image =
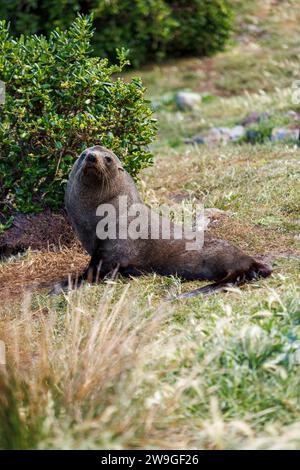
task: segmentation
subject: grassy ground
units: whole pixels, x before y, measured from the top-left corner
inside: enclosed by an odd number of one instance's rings
[[[266,2],[235,2],[238,7],[237,38],[228,51],[208,60],[191,59],[140,71],[151,99],[159,99],[179,89],[189,89],[209,93],[198,111],[180,113],[168,102],[158,110],[159,138],[154,144],[155,166],[144,173],[140,189],[149,203],[187,204],[190,199],[202,200],[205,206],[226,210],[209,229],[214,233],[233,241],[250,253],[263,255],[273,263],[273,277],[206,298],[199,297],[184,301],[164,302],[167,294],[186,291],[201,283],[182,283],[177,279],[152,276],[130,281],[120,280],[52,298],[42,293],[21,299],[15,296],[1,304],[0,339],[6,342],[9,379],[0,378],[0,448],[193,448],[216,449],[265,448],[300,448],[300,185],[299,148],[289,144],[270,143],[256,146],[234,144],[213,147],[184,145],[184,139],[213,125],[233,125],[251,111],[269,111],[279,123],[285,111],[298,108],[292,103],[291,85],[299,70],[300,13],[296,1]],[[30,253],[0,265],[0,279],[13,280],[18,286],[18,276],[25,275],[33,281],[42,271],[54,271],[59,255]],[[86,262],[84,254],[61,252],[60,262],[72,269]],[[253,24],[262,30],[255,36],[248,27]]]

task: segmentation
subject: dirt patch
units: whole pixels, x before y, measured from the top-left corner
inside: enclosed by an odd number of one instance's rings
[[[56,251],[66,247],[69,248],[77,244],[75,235],[70,225],[64,212],[54,213],[48,210],[42,213],[34,215],[29,215],[19,214],[15,216],[12,226],[0,236],[0,257],[7,257],[25,251],[29,249],[41,251]]]
[[[83,270],[87,263],[88,257],[82,249],[64,212],[54,213],[47,209],[42,213],[34,215],[19,214],[15,216],[12,226],[0,236],[0,257],[4,259],[29,250],[27,254],[21,259],[12,259],[0,265],[0,298],[7,300],[8,298],[19,297],[23,292],[28,290],[33,291],[48,286],[48,290],[57,282],[71,275],[75,275]]]
[[[66,278],[70,275],[75,276],[83,271],[88,262],[89,258],[82,250],[75,246],[71,249],[65,249],[60,252],[38,252],[40,253],[29,252],[24,259],[16,260],[13,259],[0,266],[0,298],[7,300],[9,298],[19,296],[26,291],[36,291],[37,289],[46,288],[49,290],[54,284]]]

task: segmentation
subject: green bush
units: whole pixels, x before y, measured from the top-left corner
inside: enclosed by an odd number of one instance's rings
[[[95,41],[95,50],[102,56],[107,56],[113,60],[116,48],[121,46],[130,50],[130,62],[135,66],[151,61],[158,61],[165,57],[168,42],[172,31],[176,24],[171,15],[171,11],[163,0],[112,0],[107,2],[103,1],[96,2],[97,6],[93,11],[96,30]]]
[[[68,27],[75,18],[78,13],[87,11],[86,7],[90,4],[89,0],[84,1],[80,0],[7,0],[0,3],[0,19],[11,21],[11,29],[12,33],[17,35],[22,34],[49,34],[55,27],[64,28]],[[92,3],[97,3],[93,0],[92,0]]]
[[[116,48],[123,47],[130,50],[130,60],[135,67],[150,61],[158,61],[169,55],[209,55],[223,48],[231,30],[232,24],[232,11],[227,0],[74,0],[26,0],[11,0],[0,5],[0,18],[10,20],[13,34],[28,33],[48,34],[55,27],[66,28],[75,17],[77,13],[93,13],[94,23],[96,29],[93,41],[93,45],[96,54],[114,60],[116,56]]]
[[[146,148],[155,134],[155,125],[148,102],[144,98],[144,89],[139,79],[135,79],[126,84],[121,78],[113,79],[112,75],[120,72],[127,62],[123,51],[119,53],[119,65],[110,66],[107,59],[102,60],[91,56],[90,41],[93,35],[90,17],[78,17],[67,31],[54,30],[47,39],[42,36],[31,36],[14,39],[10,36],[8,28],[4,21],[0,22],[0,79],[6,83],[6,102],[0,108],[0,212],[11,213],[15,211],[30,212],[38,211],[45,207],[56,209],[62,206],[65,183],[75,158],[84,148],[98,143],[108,147],[115,151],[123,161],[127,170],[134,176],[144,167],[150,165],[152,156]]]
[[[14,34],[26,33],[48,34],[54,27],[67,28],[78,12],[83,13],[93,13],[95,32],[93,40],[93,47],[98,56],[116,60],[116,49],[123,47],[130,50],[130,61],[133,65],[137,66],[148,61],[158,60],[164,57],[166,48],[174,22],[171,16],[171,11],[163,0],[63,0],[40,0],[37,4],[36,0],[27,0],[25,7],[23,0],[13,0],[0,5],[0,18],[11,21],[12,30]]]
[[[227,0],[214,0],[210,1],[204,0],[165,0],[173,12],[173,17],[178,25],[168,46],[168,54],[177,56],[192,55],[208,56],[218,51],[223,49],[229,37],[232,28],[233,18],[232,10]]]

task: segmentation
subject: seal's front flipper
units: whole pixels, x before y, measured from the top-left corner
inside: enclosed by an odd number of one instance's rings
[[[83,281],[83,277],[81,275],[80,277],[74,278],[69,277],[69,278],[62,281],[54,285],[54,286],[48,293],[48,295],[58,295],[62,293],[62,292],[66,292],[72,290],[74,290],[81,286]]]
[[[82,274],[75,276],[70,275],[64,280],[54,285],[53,289],[49,293],[49,295],[57,295],[63,292],[65,292],[78,289],[82,285],[84,281],[91,283],[98,282],[100,278],[101,261],[97,266],[93,261],[95,261],[92,259],[88,266]]]
[[[74,277],[69,276],[68,278],[56,284],[49,293],[49,295],[57,295],[63,292],[65,292],[78,289],[85,282],[92,284],[98,283],[104,279],[110,273],[110,278],[115,279],[118,272],[119,266],[118,266],[113,270],[109,272],[106,269],[104,272],[102,262],[97,255],[93,255],[91,259],[89,264],[85,270],[81,275]]]

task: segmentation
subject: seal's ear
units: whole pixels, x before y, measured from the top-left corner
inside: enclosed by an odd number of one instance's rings
[[[118,159],[120,158],[116,158],[116,161],[118,170],[125,172],[123,171],[125,171],[120,160]]]

